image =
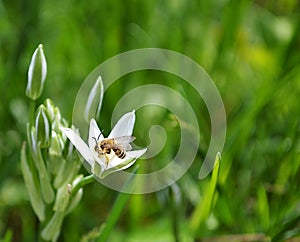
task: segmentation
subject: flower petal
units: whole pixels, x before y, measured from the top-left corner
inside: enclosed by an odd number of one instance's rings
[[[128,151],[126,152],[127,156],[134,158],[138,158],[142,156],[147,150],[147,148],[139,150]]]
[[[91,153],[89,148],[87,145],[75,131],[69,128],[64,128],[60,127],[61,130],[67,137],[72,143],[79,152],[88,163],[93,167],[94,163],[94,159],[92,153]]]
[[[124,114],[116,124],[108,137],[109,138],[119,137],[124,136],[128,136],[132,135],[134,125],[135,121],[135,111],[133,110],[134,111]]]
[[[104,138],[95,120],[91,118],[89,130],[89,135],[88,144],[90,148],[90,149],[94,149],[95,145],[96,145],[96,141],[99,142]]]
[[[118,168],[122,166],[124,163],[125,165],[129,162],[133,159],[134,159],[134,158],[127,156],[125,158],[121,159],[115,155],[109,162],[106,169],[107,170],[111,168]]]
[[[132,159],[127,159],[125,163],[123,165],[115,166],[112,167],[103,171],[100,177],[101,178],[103,178],[114,172],[124,170],[128,168],[133,165],[136,161],[136,159],[134,159],[130,158]]]
[[[136,159],[133,159],[132,161],[118,169],[116,171],[124,170],[128,168],[133,165],[136,161]]]

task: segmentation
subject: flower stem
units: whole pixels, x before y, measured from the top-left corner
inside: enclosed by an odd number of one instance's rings
[[[34,118],[36,105],[36,101],[31,99],[30,98],[29,111],[29,116],[30,114],[29,119],[30,127],[34,125]]]
[[[94,175],[88,175],[90,176],[83,177],[74,187],[73,189],[72,187],[71,193],[72,195],[76,195],[76,194],[80,188],[81,189],[84,186],[95,181],[95,179]]]

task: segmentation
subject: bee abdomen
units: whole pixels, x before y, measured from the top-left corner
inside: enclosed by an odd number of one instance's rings
[[[126,154],[127,153],[123,150],[119,149],[115,149],[113,150],[117,156],[121,159],[125,158]]]

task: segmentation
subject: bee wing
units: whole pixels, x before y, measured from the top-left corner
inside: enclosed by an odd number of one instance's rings
[[[127,143],[128,144],[122,144],[122,148],[127,151],[131,150],[132,148],[132,146],[131,145]]]
[[[132,148],[130,144],[129,143],[133,141],[134,139],[135,141],[135,137],[133,136],[120,136],[122,137],[118,137],[114,138],[114,139],[116,143],[116,144],[120,145],[126,150],[131,150]]]

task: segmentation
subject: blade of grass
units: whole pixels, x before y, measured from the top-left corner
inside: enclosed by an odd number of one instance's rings
[[[204,224],[208,217],[210,213],[214,203],[214,199],[215,191],[217,183],[219,170],[219,162],[221,158],[221,154],[217,153],[215,160],[215,163],[210,183],[209,183],[205,192],[203,195],[203,199],[200,200],[195,209],[191,217],[191,219],[190,226],[193,232],[197,232],[200,227]]]
[[[270,224],[270,217],[269,206],[266,189],[265,189],[263,185],[262,185],[258,188],[257,195],[257,209],[258,215],[260,219],[263,230],[264,231],[268,231]]]
[[[272,236],[272,242],[282,241],[286,239],[293,238],[300,235],[299,223],[300,219],[300,214],[295,214],[297,215],[290,218],[278,225],[279,230],[276,234]]]
[[[4,236],[2,240],[0,237],[0,241],[5,242],[11,242],[12,240],[12,235],[13,235],[11,230],[10,229],[6,231]]]
[[[171,216],[172,228],[174,239],[175,242],[177,242],[181,241],[180,238],[180,228],[179,230],[180,222],[179,213],[180,209],[180,205],[181,195],[180,190],[177,184],[175,182],[170,188],[170,194]]]

